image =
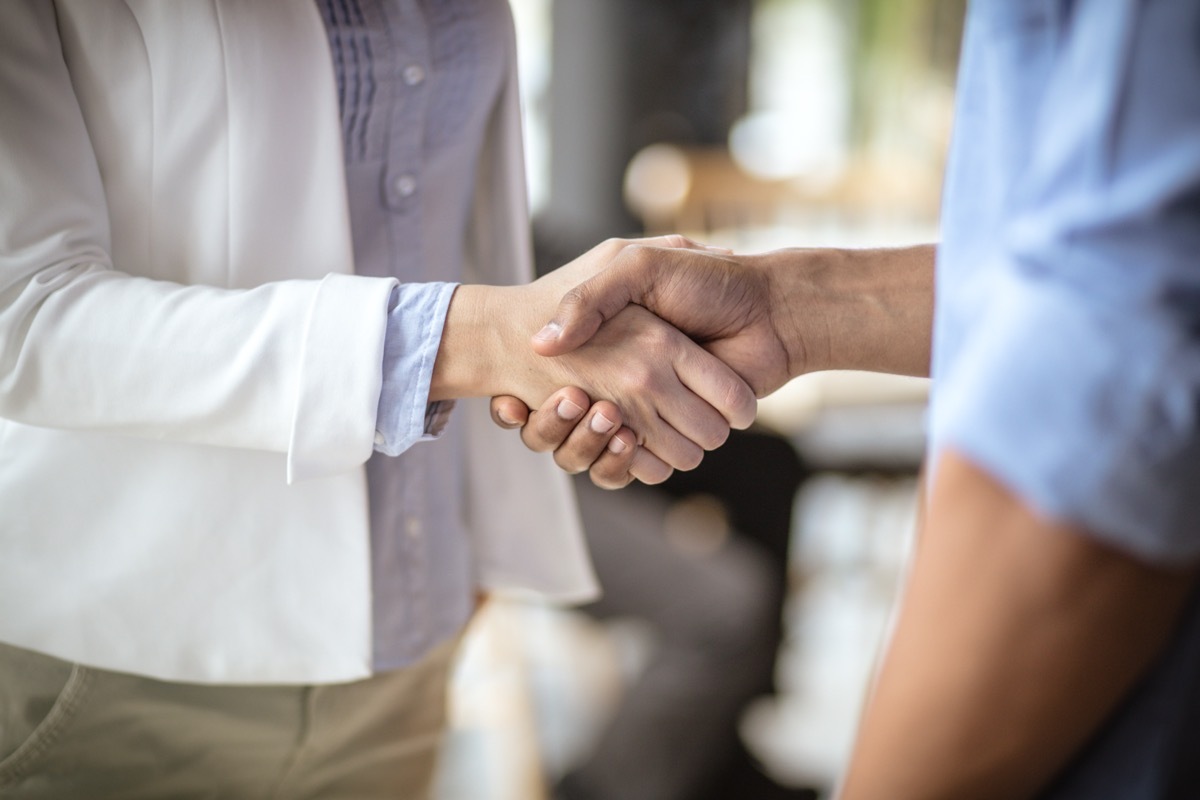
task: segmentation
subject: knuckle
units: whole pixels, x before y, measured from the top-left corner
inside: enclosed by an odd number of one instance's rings
[[[724,395],[725,407],[723,411],[727,419],[733,422],[744,422],[747,426],[757,415],[757,399],[753,391],[741,380],[731,380]]]
[[[703,449],[698,447],[681,455],[673,466],[682,471],[690,471],[695,469],[701,464],[704,453]]]
[[[651,395],[657,382],[654,370],[646,365],[631,367],[627,380],[630,388],[639,395]]]
[[[701,433],[701,437],[702,441],[697,442],[703,449],[709,451],[714,450],[722,446],[728,439],[730,432],[730,427],[723,422],[709,426],[706,430]]]
[[[643,406],[643,402],[627,402],[630,400],[644,398],[645,394],[655,383],[656,370],[648,361],[640,358],[636,360],[630,361],[623,366],[619,382],[625,394],[624,401],[616,401],[628,412],[632,411]]]
[[[632,461],[629,470],[629,474],[644,484],[655,485],[663,482],[672,475],[673,470],[668,464],[644,449],[639,448]]]
[[[627,239],[616,237],[610,237],[602,242],[601,248],[615,256],[628,246],[629,242]]]
[[[568,454],[556,451],[554,455],[554,460],[557,466],[568,474],[575,475],[585,471],[586,467],[581,467],[570,454]]]
[[[589,477],[597,487],[608,490],[617,490],[625,487],[634,479],[626,469],[615,470],[596,465],[589,472]]]
[[[642,468],[637,470],[635,477],[644,484],[649,485],[657,485],[664,482],[672,475],[674,470],[670,467],[656,467]]]
[[[647,269],[653,264],[653,249],[644,244],[636,243],[627,245],[622,252],[622,257],[627,260],[631,267],[640,271]]]
[[[671,467],[683,471],[689,471],[699,466],[705,452],[703,448],[691,439],[679,433],[671,432],[667,437],[657,439],[649,445],[652,451],[656,453],[662,461]]]
[[[647,331],[648,346],[654,349],[654,353],[663,353],[671,347],[675,340],[675,335],[672,329],[666,325],[655,325]]]
[[[535,452],[546,452],[552,450],[552,446],[548,445],[537,437],[533,436],[523,436],[523,440],[527,448]]]
[[[560,305],[567,307],[573,307],[585,305],[587,297],[587,291],[583,285],[576,285],[567,291],[561,298]]]
[[[541,431],[542,424],[539,419],[538,424],[532,425],[526,425],[522,430],[521,434],[522,440],[527,448],[536,452],[544,452],[553,449],[554,445]]]

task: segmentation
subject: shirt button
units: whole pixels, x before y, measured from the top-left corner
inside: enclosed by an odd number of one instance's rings
[[[402,74],[404,82],[410,87],[418,85],[423,82],[426,76],[425,70],[418,64],[411,64],[404,69]]]
[[[416,517],[411,517],[407,519],[406,526],[406,530],[409,536],[415,538],[421,534],[422,530],[422,524],[420,519]]]
[[[402,197],[409,197],[415,193],[417,186],[416,178],[410,174],[403,174],[396,178],[394,185],[396,192]]]

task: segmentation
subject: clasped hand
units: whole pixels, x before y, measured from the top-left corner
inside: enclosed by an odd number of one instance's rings
[[[732,427],[745,428],[753,418],[754,398],[772,391],[804,367],[784,343],[790,318],[772,306],[771,270],[755,268],[754,257],[734,258],[728,251],[697,245],[680,236],[634,241],[610,240],[538,282],[559,300],[552,319],[532,338],[532,348],[547,362],[562,362],[562,373],[579,377],[548,397],[536,412],[524,397],[498,396],[492,402],[492,418],[502,427],[520,427],[523,440],[533,450],[552,451],[559,466],[573,474],[587,470],[595,484],[615,489],[635,479],[654,484],[668,477],[672,468],[691,469],[698,465],[703,450],[720,445]],[[588,372],[570,364],[570,359],[586,354],[594,359],[591,368],[634,355],[635,360],[622,363],[624,377],[639,389],[623,399],[603,379],[587,382]],[[680,386],[659,373],[665,365],[672,365]],[[728,425],[721,426],[716,410]],[[730,373],[740,379],[731,385]]]
[[[571,263],[527,286],[501,287],[463,285],[456,290],[447,317],[429,394],[431,400],[477,395],[505,395],[514,415],[523,418],[530,408],[541,407],[560,422],[574,424],[594,397],[605,402],[582,417],[580,435],[612,456],[613,471],[654,484],[665,480],[673,469],[692,469],[699,464],[705,451],[722,445],[731,427],[748,428],[756,413],[756,394],[736,372],[676,328],[638,304],[612,310],[586,339],[550,358],[534,352],[528,342],[572,288],[614,266],[635,244],[613,239],[598,246]],[[589,467],[565,452],[558,463],[574,472]],[[526,438],[527,443],[545,450],[533,435],[537,427]],[[676,242],[665,239],[642,241],[666,245]],[[678,237],[682,246],[697,247]]]

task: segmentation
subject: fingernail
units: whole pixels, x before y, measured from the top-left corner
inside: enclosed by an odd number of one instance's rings
[[[552,341],[558,339],[562,331],[562,325],[555,321],[551,321],[544,326],[533,338],[543,341]]]
[[[607,446],[608,450],[615,454],[623,453],[627,449],[627,445],[621,438],[614,436],[609,442]]]
[[[596,413],[591,419],[589,424],[592,431],[601,434],[606,433],[612,429],[615,423],[600,413]]]
[[[566,399],[562,399],[556,406],[556,412],[559,417],[564,420],[575,420],[581,415],[584,409],[578,405]]]
[[[517,420],[513,419],[502,410],[498,410],[497,415],[502,422],[507,425],[514,426],[521,424]]]

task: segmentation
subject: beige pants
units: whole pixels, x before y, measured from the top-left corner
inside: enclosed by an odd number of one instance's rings
[[[456,641],[444,644],[417,665],[352,683],[320,686],[277,687],[217,686],[171,683],[78,666],[0,643],[0,797],[65,799],[222,798],[420,799],[428,796],[445,721],[445,689]]]

